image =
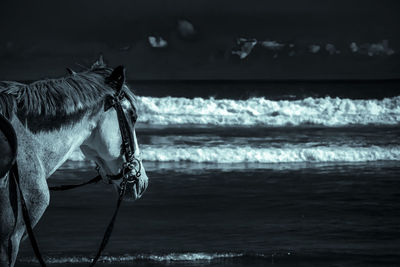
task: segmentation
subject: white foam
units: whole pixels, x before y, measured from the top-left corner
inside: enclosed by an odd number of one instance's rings
[[[143,149],[143,157],[146,161],[165,162],[171,162],[186,161],[200,163],[280,163],[303,162],[360,162],[390,160],[400,160],[400,146],[386,148],[377,146],[367,147],[354,147],[342,146],[328,147],[324,146],[308,148],[301,147],[271,148],[238,147],[222,146],[217,146],[215,147],[149,147]]]
[[[160,262],[177,261],[211,261],[216,259],[231,258],[240,257],[244,255],[240,253],[207,253],[199,252],[197,253],[181,253],[159,254],[161,255],[153,254],[124,255],[122,256],[103,256],[99,258],[99,262],[111,263],[114,262],[130,262],[140,260],[148,260]],[[51,264],[80,263],[90,263],[93,259],[89,257],[79,256],[66,256],[64,257],[50,257],[46,258],[46,262]],[[22,262],[36,263],[38,261],[35,259],[26,259]]]
[[[78,150],[73,151],[70,157],[69,156],[69,160],[76,161],[81,161],[85,160],[85,156],[83,154],[80,149],[76,149]]]
[[[183,162],[206,163],[307,163],[358,162],[381,161],[400,161],[400,146],[384,147],[379,146],[361,147],[339,146],[327,146],[305,147],[301,145],[294,145],[281,148],[261,148],[246,146],[237,146],[223,145],[208,147],[184,146],[159,146],[146,145],[141,146],[142,156],[145,161],[156,162]],[[76,152],[69,160],[81,161],[83,156]]]
[[[398,125],[400,121],[400,96],[390,98],[386,98],[382,100],[356,100],[326,97],[322,98],[308,98],[300,100],[284,100],[276,101],[263,98],[253,98],[246,100],[217,99],[211,98],[206,99],[202,98],[165,97],[161,98],[151,97],[138,97],[139,109],[139,123],[151,125],[183,125],[187,124],[196,125],[231,126],[237,125],[242,126],[291,126],[308,125],[335,126],[362,125]]]

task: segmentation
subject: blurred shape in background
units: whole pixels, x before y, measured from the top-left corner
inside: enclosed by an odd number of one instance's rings
[[[168,45],[167,41],[162,38],[163,37],[157,36],[149,36],[148,39],[149,44],[154,48],[164,48],[168,46]]]
[[[321,47],[319,46],[321,45],[311,44],[313,45],[309,45],[309,51],[314,54],[319,52]]]
[[[327,44],[326,44],[325,48],[326,50],[329,54],[330,55],[340,54],[340,51],[336,49],[335,45],[329,43]]]
[[[261,42],[261,45],[266,48],[271,50],[276,51],[282,50],[285,46],[285,44],[281,43],[276,42],[278,41],[270,41],[269,40]]]
[[[233,50],[232,53],[233,55],[237,55],[242,59],[246,58],[251,52],[256,44],[257,44],[257,40],[256,39],[252,39],[241,38],[237,39],[237,44],[239,47],[239,49],[237,50]]]
[[[194,40],[196,37],[197,33],[192,23],[187,20],[179,20],[178,23],[178,29],[179,35],[182,39],[187,40]]]
[[[379,56],[384,55],[389,56],[394,55],[395,51],[389,47],[389,43],[388,40],[384,40],[379,43],[371,43],[373,44],[367,43],[363,44],[359,46],[354,42],[350,43],[350,48],[352,52],[366,55],[371,56]]]

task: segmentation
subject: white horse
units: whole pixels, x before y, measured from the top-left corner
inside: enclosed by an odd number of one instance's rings
[[[115,69],[108,68],[100,57],[88,70],[77,73],[70,70],[68,76],[57,79],[48,79],[37,81],[28,85],[15,82],[0,82],[0,113],[7,117],[12,126],[15,130],[18,142],[18,152],[16,160],[19,168],[20,185],[29,213],[32,225],[36,225],[49,204],[50,197],[47,180],[70,156],[79,147],[87,158],[95,161],[99,168],[99,172],[103,179],[114,184],[118,190],[121,181],[108,179],[119,174],[127,160],[121,148],[122,141],[116,109],[106,109],[107,99],[115,94],[114,82],[122,81],[121,88],[127,98],[121,102],[124,113],[128,115],[131,137],[134,148],[134,157],[141,168],[136,183],[128,183],[123,197],[133,199],[141,197],[148,185],[148,178],[142,164],[134,127],[137,116],[134,104],[135,100],[134,95],[125,83],[124,69],[120,67]],[[14,266],[17,256],[21,240],[26,230],[21,213],[21,202],[12,201],[13,197],[19,200],[20,196],[15,189],[9,179],[10,174],[0,178],[0,266]]]

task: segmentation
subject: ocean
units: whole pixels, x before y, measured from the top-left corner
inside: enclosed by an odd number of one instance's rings
[[[265,90],[260,83],[253,89],[224,86],[223,90],[212,90],[212,85],[204,83],[189,91],[171,88],[148,90],[137,88],[137,101],[139,117],[136,129],[144,163],[150,182],[147,192],[137,201],[123,203],[112,237],[98,266],[385,266],[398,266],[400,261],[400,92],[398,84],[390,84],[391,89],[381,90],[388,85],[375,82],[360,90],[360,84],[344,83],[331,90],[325,90],[323,84],[310,84],[307,91],[307,83],[295,84],[285,91],[285,84],[271,85],[275,90]],[[101,183],[65,192],[52,192],[50,206],[35,229],[41,249],[49,266],[87,266],[98,246],[116,203],[116,194],[111,186]],[[95,175],[93,164],[85,160],[79,151],[75,151],[71,158],[48,180],[51,185],[79,182]],[[28,240],[22,243],[17,266],[38,266]]]

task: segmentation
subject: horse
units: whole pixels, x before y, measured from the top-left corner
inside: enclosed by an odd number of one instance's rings
[[[50,195],[47,180],[79,147],[87,159],[95,162],[101,179],[113,185],[121,194],[121,199],[136,200],[142,196],[148,185],[148,179],[142,161],[134,127],[137,118],[136,97],[125,81],[125,69],[121,66],[113,69],[107,66],[101,56],[92,66],[80,72],[75,72],[69,69],[65,77],[41,80],[28,84],[7,81],[0,83],[0,114],[8,120],[16,135],[18,152],[15,157],[18,167],[20,191],[15,190],[16,185],[12,180],[9,172],[0,178],[0,266],[15,266],[20,243],[26,235],[27,228],[21,215],[22,203],[13,199],[21,200],[21,194],[25,201],[32,227],[36,225],[44,213],[50,202]],[[133,182],[124,183],[129,171],[136,171]],[[131,154],[127,160],[126,138],[131,139]],[[129,126],[124,136],[118,112],[122,112],[125,128]],[[11,146],[2,146],[8,148],[2,151],[4,159]],[[116,100],[120,109],[109,108],[115,104]],[[0,140],[4,144],[5,137],[0,134]],[[6,166],[7,162],[1,166]]]

